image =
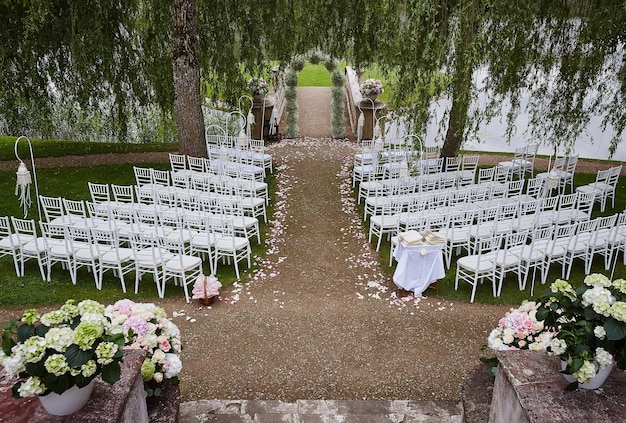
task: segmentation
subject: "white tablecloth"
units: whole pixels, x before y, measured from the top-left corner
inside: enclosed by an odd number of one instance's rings
[[[405,246],[399,243],[394,253],[394,256],[398,263],[392,279],[396,285],[404,290],[411,291],[417,296],[427,289],[429,285],[445,276],[445,272],[442,249],[444,245],[429,245]]]

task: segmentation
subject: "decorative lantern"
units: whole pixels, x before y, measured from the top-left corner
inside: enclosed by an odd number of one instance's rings
[[[399,171],[399,177],[402,178],[406,178],[409,176],[408,169],[408,164],[406,160],[402,160],[404,161],[401,161]]]
[[[20,201],[20,205],[23,209],[24,213],[25,218],[32,203],[30,192],[30,185],[32,184],[32,180],[30,172],[27,168],[24,162],[20,162],[16,175],[17,178],[16,183],[15,194],[19,197]]]
[[[553,171],[550,171],[547,176],[546,185],[549,190],[556,188],[559,182],[559,176],[557,172]]]
[[[238,138],[239,142],[239,147],[242,148],[247,148],[248,146],[248,138],[244,130],[242,129],[239,134]]]
[[[14,149],[16,158],[19,162],[18,168],[16,174],[16,182],[15,195],[20,199],[20,205],[23,209],[25,219],[28,215],[28,211],[32,203],[30,191],[30,185],[34,183],[39,214],[39,218],[41,219],[41,212],[38,199],[39,195],[34,157],[30,140],[24,136],[20,136],[15,142]],[[32,178],[30,172],[18,153],[18,145],[21,139],[25,139],[28,143],[33,173]]]

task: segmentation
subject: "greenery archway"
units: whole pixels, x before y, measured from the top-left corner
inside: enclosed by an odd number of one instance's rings
[[[299,55],[293,58],[286,70],[285,81],[286,86],[285,93],[285,97],[287,101],[285,109],[286,113],[286,136],[289,138],[294,138],[299,136],[299,125],[298,127],[299,114],[297,102],[297,96],[298,74],[304,67],[307,61],[313,64],[318,64],[322,63],[330,73],[332,86],[331,91],[331,136],[334,138],[346,138],[344,109],[345,111],[346,96],[344,88],[345,84],[345,78],[341,72],[338,65],[338,61],[334,58],[317,50],[312,50],[303,55]]]

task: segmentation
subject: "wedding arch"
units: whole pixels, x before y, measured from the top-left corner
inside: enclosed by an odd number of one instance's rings
[[[299,136],[297,94],[298,74],[304,67],[307,62],[316,65],[322,63],[330,73],[332,85],[331,94],[331,136],[334,138],[346,138],[345,123],[345,116],[344,112],[346,99],[345,87],[345,78],[339,69],[338,60],[317,50],[312,50],[305,54],[296,56],[291,61],[285,71],[285,97],[287,102],[285,107],[286,117],[286,136],[289,138],[294,138]]]

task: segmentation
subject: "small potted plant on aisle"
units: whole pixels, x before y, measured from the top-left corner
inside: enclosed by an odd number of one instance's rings
[[[219,295],[219,290],[222,286],[222,285],[215,276],[211,275],[210,276],[200,275],[197,279],[194,285],[192,299],[198,299],[201,304],[207,306],[212,304]]]

